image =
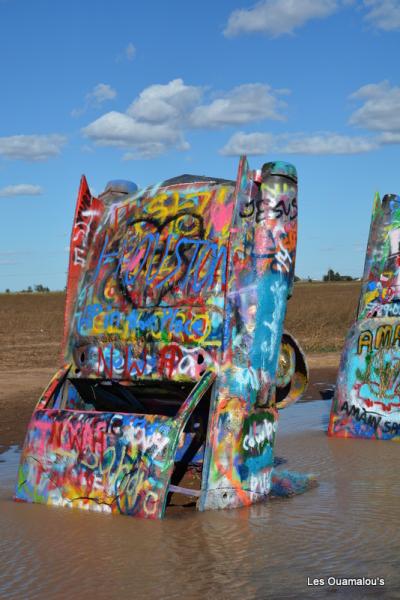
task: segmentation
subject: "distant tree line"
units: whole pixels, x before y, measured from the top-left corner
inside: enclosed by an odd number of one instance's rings
[[[307,278],[303,279],[296,275],[294,277],[294,282],[306,281],[310,283],[313,281],[309,275]]]
[[[323,276],[323,280],[324,282],[335,281],[352,281],[355,279],[354,278],[348,275],[340,275],[340,273],[336,272],[335,273],[333,269],[329,269],[326,275]]]
[[[332,269],[329,269],[327,273],[323,277],[322,282],[336,281],[334,282],[341,281],[357,281],[357,279],[352,277],[348,275],[342,275],[338,272],[336,272]],[[314,280],[309,276],[305,278],[302,278],[296,275],[295,274],[294,281],[297,282],[305,282],[312,283],[319,280]]]
[[[37,284],[32,287],[33,286],[28,286],[27,289],[23,289],[19,292],[21,293],[45,293],[50,292],[50,288],[41,284]],[[5,291],[6,294],[11,293],[11,291],[8,287]]]

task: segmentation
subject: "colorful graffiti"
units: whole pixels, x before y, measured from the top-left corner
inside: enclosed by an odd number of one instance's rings
[[[400,197],[393,195],[386,195],[381,201],[377,194],[374,201],[370,231],[357,319],[347,338],[340,365],[336,392],[333,402],[328,433],[333,436],[400,440],[400,322],[398,317],[400,310]]]
[[[297,235],[297,177],[294,167],[286,163],[266,163],[261,170],[251,171],[245,157],[240,160],[237,182],[185,175],[146,189],[123,193],[123,184],[94,199],[84,178],[81,183],[72,235],[63,352],[64,367],[38,403],[25,439],[16,494],[17,499],[115,512],[144,517],[160,517],[164,514],[170,484],[174,490],[193,463],[202,471],[198,509],[242,506],[264,499],[271,491],[273,456],[279,409],[299,398],[307,383],[307,366],[297,342],[283,330],[287,300],[292,291]]]
[[[270,493],[273,462],[273,450],[278,418],[276,406],[276,377],[287,300],[293,283],[297,232],[297,177],[293,166],[283,163],[268,163],[264,166],[256,183],[250,172],[246,161],[242,160],[239,168],[238,191],[239,206],[230,242],[231,260],[229,276],[230,282],[226,311],[231,343],[226,345],[217,382],[214,402],[212,406],[209,442],[206,449],[200,505],[201,509],[235,507],[263,500]]]
[[[234,204],[234,185],[211,186],[207,183],[195,183],[186,185],[146,190],[121,204],[113,205],[97,232],[77,300],[68,335],[70,342],[66,350],[66,360],[74,362],[84,376],[139,377],[143,374],[156,379],[163,376],[194,380],[208,367],[217,362],[223,341],[224,296],[227,284],[227,248]]]
[[[25,442],[18,477],[16,499],[107,512],[114,512],[146,518],[158,518],[163,515],[178,442],[189,417],[216,377],[209,371],[202,378],[182,405],[174,419],[158,415],[97,412],[39,408],[33,415]],[[60,383],[64,374],[62,371],[55,382]]]
[[[363,279],[363,284],[359,306],[359,319],[373,317],[400,316],[400,197],[395,195],[386,195],[381,202],[378,193],[374,200],[370,230]]]

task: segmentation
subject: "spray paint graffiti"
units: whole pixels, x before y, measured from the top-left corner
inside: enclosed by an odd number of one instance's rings
[[[91,507],[103,512],[120,512],[134,516],[155,517],[162,512],[165,490],[162,478],[174,462],[169,453],[171,436],[176,436],[172,423],[155,417],[145,419],[135,416],[108,414],[94,415],[45,410],[37,411],[31,424],[25,446],[26,458],[19,474],[19,499],[30,498],[33,494],[36,501],[63,506]],[[157,479],[157,486],[153,487],[150,482]],[[42,460],[36,459],[38,455],[44,456]],[[48,461],[52,453],[53,459]]]
[[[64,367],[38,403],[25,439],[16,494],[17,499],[156,518],[164,514],[170,484],[174,490],[193,462],[202,470],[198,509],[241,506],[264,499],[271,491],[273,456],[279,409],[298,398],[307,384],[307,369],[300,347],[283,329],[287,299],[292,290],[297,234],[297,179],[294,167],[285,163],[266,163],[260,171],[250,171],[245,157],[241,159],[236,182],[187,175],[144,190],[123,193],[123,187],[93,199],[86,182],[82,179],[72,236],[63,355]]]
[[[105,412],[53,409],[46,408],[57,387],[62,386],[69,368],[59,371],[40,401],[30,423],[24,445],[18,476],[16,499],[107,512],[119,513],[146,518],[159,518],[163,515],[178,443],[189,417],[216,377],[210,371],[198,382],[173,419],[159,415],[143,414],[111,413]]]
[[[211,186],[207,184],[194,183],[186,186],[176,186],[147,190],[122,203],[111,207],[96,235],[71,320],[66,360],[76,359],[76,347],[87,362],[80,360],[78,366],[86,376],[99,376],[98,364],[106,364],[103,356],[110,353],[118,363],[132,354],[134,360],[146,362],[146,375],[158,379],[167,353],[176,355],[176,371],[169,376],[192,379],[198,375],[199,369],[183,369],[180,360],[191,355],[188,351],[201,344],[205,351],[202,356],[211,355],[214,364],[221,349],[224,312],[224,296],[226,289],[227,247],[234,204],[234,185]],[[127,363],[125,369],[131,377],[135,373]],[[118,367],[113,368],[113,376],[118,376]],[[169,351],[164,350],[167,342],[171,347]],[[87,351],[82,350],[87,343]]]
[[[200,508],[223,508],[247,505],[264,499],[270,493],[273,458],[273,449],[278,416],[276,408],[276,376],[287,300],[293,283],[297,232],[297,180],[294,168],[284,163],[267,163],[263,168],[256,184],[248,169],[247,161],[242,160],[239,168],[238,183],[239,208],[230,241],[232,259],[228,276],[230,281],[227,303],[227,327],[232,343],[226,344],[218,380],[215,385],[216,391],[212,413],[208,444],[206,448]],[[262,431],[275,432],[265,437],[262,443],[250,445],[258,433],[259,440]]]
[[[335,397],[333,401],[328,433],[333,436],[346,437],[358,437],[380,439],[399,439],[400,433],[400,322],[398,318],[400,311],[400,197],[393,195],[384,196],[382,203],[377,194],[374,200],[371,224],[366,256],[363,283],[360,298],[357,320],[351,329],[347,338],[341,361]]]

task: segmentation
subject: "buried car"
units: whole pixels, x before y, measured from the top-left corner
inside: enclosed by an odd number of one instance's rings
[[[250,170],[246,158],[241,157],[236,181],[184,175],[138,191],[135,185],[112,181],[98,198],[92,196],[84,177],[81,181],[71,239],[62,366],[38,402],[28,428],[20,462],[15,499],[152,518],[161,518],[173,491],[197,497],[198,509],[241,507],[267,498],[275,476],[276,487],[291,493],[307,488],[308,476],[273,475],[273,453],[279,409],[298,399],[307,384],[307,366],[296,340],[283,330],[287,301],[293,285],[297,232],[297,178],[294,166],[279,162],[266,163],[260,170]],[[178,485],[194,465],[202,476],[197,490]]]
[[[335,395],[333,400],[328,431],[330,436],[379,439],[400,441],[400,197],[396,195],[385,195],[382,202],[377,194],[374,200],[370,230],[357,318],[347,337],[341,359]]]

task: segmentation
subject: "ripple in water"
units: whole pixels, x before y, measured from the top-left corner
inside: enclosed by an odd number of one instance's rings
[[[395,470],[398,460],[398,444],[384,442],[328,439],[323,428],[330,403],[315,402],[293,406],[282,412],[278,435],[277,454],[285,468],[318,474],[319,486],[303,495],[288,499],[278,499],[244,509],[199,513],[189,509],[171,509],[164,521],[150,522],[67,509],[15,503],[11,501],[19,454],[13,448],[0,456],[0,597],[9,599],[88,598],[161,598],[166,600],[180,598],[242,599],[331,597],[333,590],[336,598],[395,597],[395,591],[400,588],[398,527],[400,486]],[[307,587],[307,577],[385,577],[385,588]]]

